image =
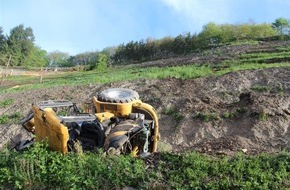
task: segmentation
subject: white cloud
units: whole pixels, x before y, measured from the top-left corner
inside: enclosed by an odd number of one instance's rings
[[[231,20],[230,8],[231,4],[233,1],[227,0],[161,0],[162,2],[171,8],[180,16],[186,19],[186,21],[190,28],[197,30],[201,30],[202,26],[208,23],[208,22],[225,23],[229,22],[229,20]]]

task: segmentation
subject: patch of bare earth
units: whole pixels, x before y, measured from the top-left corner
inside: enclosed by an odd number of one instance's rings
[[[77,103],[78,107],[83,107],[84,102],[91,99],[97,93],[105,89],[112,87],[123,87],[132,89],[137,91],[140,95],[141,100],[152,105],[157,110],[159,117],[161,140],[160,149],[170,151],[179,151],[194,150],[209,154],[225,154],[230,155],[238,151],[242,151],[248,154],[255,154],[263,152],[267,152],[271,153],[283,150],[290,150],[290,68],[276,68],[272,69],[234,72],[220,77],[213,77],[184,80],[173,78],[161,80],[151,80],[143,79],[131,82],[121,82],[108,84],[104,85],[94,84],[82,86],[74,86],[49,88],[1,95],[0,101],[11,98],[14,100],[13,105],[4,108],[0,108],[0,114],[11,114],[15,112],[22,112],[25,116],[29,111],[32,103],[44,100],[53,99],[67,99]],[[25,138],[29,136],[22,128],[20,124],[2,124],[0,134],[0,149],[11,139],[15,141]],[[174,109],[174,113],[166,114],[167,109]]]

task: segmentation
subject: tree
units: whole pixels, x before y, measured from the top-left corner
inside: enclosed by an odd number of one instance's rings
[[[212,22],[211,22],[204,26],[202,32],[198,34],[199,41],[199,45],[207,47],[209,45],[216,45],[220,43],[221,39],[221,35],[222,31],[220,26]]]
[[[280,17],[282,18],[277,18],[273,24],[272,25],[273,28],[281,35],[285,34],[289,34],[290,32],[290,24],[289,20],[288,20],[285,18],[284,18]]]
[[[29,64],[25,66],[28,67],[43,67],[48,66],[49,62],[47,55],[47,52],[46,51],[41,49],[40,47],[36,46],[35,46],[32,51],[32,55],[29,61]]]
[[[87,52],[75,55],[76,56],[71,56],[68,60],[68,65],[70,66],[87,65],[95,65],[97,61],[99,52],[97,51],[93,51],[91,52]]]
[[[1,26],[0,29],[0,65],[5,65],[7,63],[8,59],[7,50],[8,52],[7,37],[3,34],[3,30]]]
[[[11,65],[16,66],[22,66],[29,65],[29,59],[31,58],[33,49],[34,47],[34,42],[35,38],[33,34],[33,30],[29,27],[25,29],[24,25],[20,25],[15,27],[10,31],[10,35],[8,38],[7,45],[8,43],[9,54],[12,56]]]
[[[55,52],[52,52],[47,55],[49,63],[49,66],[61,67],[65,67],[69,65],[68,64],[69,54],[67,53],[62,52],[58,51],[53,51]]]
[[[270,24],[265,23],[263,24],[264,23],[260,24],[252,25],[250,27],[251,29],[250,38],[254,39],[257,38],[261,38],[273,36],[277,33],[275,31]]]
[[[100,53],[98,59],[97,63],[96,67],[97,65],[97,70],[100,71],[106,71],[108,63],[108,59],[109,60],[107,55]]]
[[[3,34],[3,30],[1,26],[0,29],[0,53],[6,53],[7,49],[7,39],[5,35]]]

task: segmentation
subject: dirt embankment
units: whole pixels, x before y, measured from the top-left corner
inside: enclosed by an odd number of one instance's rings
[[[21,112],[24,116],[30,111],[31,103],[51,99],[68,99],[76,102],[78,106],[82,107],[84,102],[91,99],[94,95],[102,90],[112,87],[123,87],[132,89],[137,91],[143,101],[150,104],[155,107],[159,115],[160,129],[161,138],[160,149],[177,151],[190,150],[195,150],[207,153],[231,154],[238,151],[243,151],[250,154],[262,152],[275,152],[283,149],[290,150],[290,68],[275,69],[244,71],[232,73],[219,77],[213,77],[185,80],[173,78],[161,80],[140,80],[132,82],[123,82],[104,85],[93,84],[84,86],[50,88],[10,94],[1,95],[0,101],[13,98],[13,104],[4,108],[0,108],[0,115],[10,115],[15,112]],[[0,148],[11,139],[15,141],[26,138],[30,135],[23,129],[20,124],[2,124],[0,134]]]

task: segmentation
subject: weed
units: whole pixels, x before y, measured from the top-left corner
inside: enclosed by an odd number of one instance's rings
[[[268,114],[263,111],[260,113],[259,114],[259,119],[264,122],[268,120]]]
[[[192,117],[194,118],[198,118],[206,122],[212,121],[214,120],[218,120],[219,118],[217,114],[215,113],[204,113],[198,112]]]
[[[5,189],[9,187],[11,189],[64,189],[93,189],[120,189],[125,186],[138,186],[140,182],[144,181],[146,177],[145,166],[141,160],[137,160],[128,156],[108,156],[104,157],[102,154],[84,153],[80,156],[71,152],[64,157],[60,152],[51,152],[46,144],[35,143],[33,147],[21,153],[12,151],[4,154],[5,153],[0,152],[0,189]]]
[[[172,115],[174,117],[175,121],[179,123],[183,118],[184,120],[184,116],[178,112],[179,111],[175,108],[169,107],[167,107],[164,112],[165,115]]]
[[[232,157],[216,157],[208,156],[194,152],[181,153],[169,153],[163,152],[158,154],[158,165],[148,170],[145,169],[145,161],[127,156],[103,156],[102,154],[85,152],[80,156],[74,153],[70,153],[64,156],[59,152],[53,152],[49,150],[47,144],[34,143],[35,145],[22,153],[6,150],[0,151],[0,189],[64,189],[105,189],[121,189],[125,186],[131,186],[137,189],[235,189],[287,189],[290,185],[290,165],[289,167],[290,155],[287,151],[273,155],[263,154],[255,156],[247,156],[240,153]]]
[[[280,82],[278,86],[278,91],[281,96],[285,95],[284,94],[284,91],[283,86]]]
[[[5,100],[0,102],[0,108],[2,108],[13,104],[13,99],[7,99]]]
[[[228,118],[232,118],[236,116],[236,113],[225,112],[222,116],[222,117],[227,119]]]
[[[46,80],[41,83],[38,82],[39,80],[32,76],[30,77],[25,76],[11,77],[6,79],[11,81],[19,83],[20,87],[7,89],[5,88],[0,88],[0,93],[12,92],[33,89],[45,88],[55,86],[71,86],[81,84],[104,83],[108,83],[120,81],[124,81],[140,79],[155,79],[159,78],[162,79],[172,77],[186,79],[204,77],[215,75],[219,76],[231,72],[243,70],[255,69],[259,69],[279,67],[289,67],[290,63],[259,63],[251,62],[242,63],[238,61],[225,61],[219,65],[226,68],[213,72],[213,66],[202,64],[204,65],[197,65],[193,63],[190,65],[167,67],[157,67],[139,68],[137,69],[131,66],[113,67],[104,72],[94,71],[84,71],[52,75],[46,76]],[[97,75],[99,77],[94,77]]]
[[[271,88],[267,86],[258,85],[254,85],[251,89],[254,91],[259,92],[270,92]]]
[[[4,124],[8,123],[9,118],[8,117],[7,115],[4,115],[0,116],[0,124]]]
[[[22,113],[18,112],[16,112],[11,115],[4,115],[0,116],[0,124],[6,124],[10,122],[11,123],[17,123],[20,119],[21,118],[23,117]]]
[[[244,108],[238,108],[233,112],[225,112],[222,116],[223,118],[228,119],[236,117],[240,114],[243,114],[247,112],[248,111]]]
[[[193,152],[194,153],[186,153],[181,155],[169,154],[163,154],[160,169],[164,170],[163,177],[168,183],[168,189],[242,189],[252,189],[253,187],[259,189],[270,189],[278,187],[288,187],[290,174],[286,171],[290,168],[287,164],[283,165],[285,163],[290,159],[289,153],[271,156],[267,155],[262,155],[254,157],[250,157],[238,154],[232,158],[225,157],[220,159],[207,157]]]

